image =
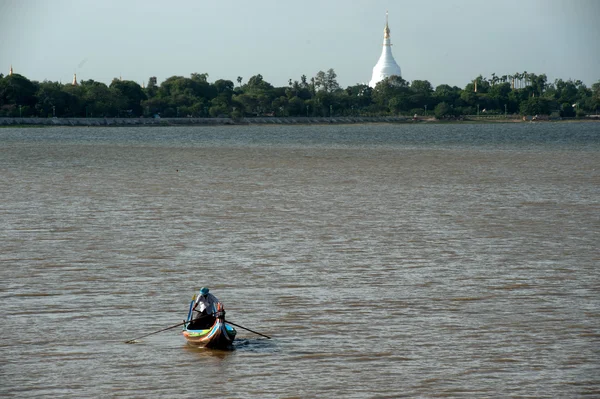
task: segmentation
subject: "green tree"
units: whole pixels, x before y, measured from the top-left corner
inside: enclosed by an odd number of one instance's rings
[[[411,108],[417,108],[422,109],[426,106],[430,108],[433,103],[432,95],[433,93],[433,88],[430,82],[426,80],[413,80],[410,86],[410,90],[411,94],[409,98]]]
[[[112,117],[117,116],[119,107],[120,100],[117,95],[116,91],[110,90],[107,85],[101,82],[97,82],[93,80],[81,81],[80,87],[82,88],[83,96],[82,102],[86,115],[92,117]]]
[[[549,115],[551,112],[550,108],[551,102],[547,98],[539,97],[531,97],[526,101],[522,102],[520,107],[520,111],[522,115]]]
[[[600,79],[599,81],[593,84],[592,87],[592,94],[591,101],[589,106],[589,110],[597,115],[599,111],[600,107]]]
[[[365,84],[357,84],[353,86],[349,86],[346,90],[348,94],[350,110],[350,115],[358,115],[365,110],[371,106],[373,102],[372,98],[373,88]]]
[[[437,119],[443,119],[455,115],[455,111],[454,110],[449,104],[445,102],[441,102],[436,106],[434,110],[434,114]]]
[[[461,105],[464,106],[476,107],[478,103],[478,98],[477,93],[476,93],[468,88],[468,84],[466,89],[462,91],[460,95]]]
[[[452,105],[458,106],[459,104],[455,103],[460,99],[461,93],[461,89],[456,86],[450,86],[446,84],[443,84],[436,87],[435,91],[431,94],[435,104],[436,103],[445,102]]]
[[[273,89],[272,85],[264,80],[262,74],[258,74],[251,77],[246,84],[244,88],[248,91],[263,92],[267,92]]]
[[[147,98],[152,98],[156,96],[158,90],[157,79],[156,77],[150,77],[146,88],[145,90],[147,95]]]
[[[308,82],[307,84],[307,79],[306,75],[303,74],[301,77],[301,82],[300,84],[302,89],[308,89],[309,87]]]
[[[208,83],[208,79],[209,75],[208,73],[192,73],[190,76],[191,80],[198,82],[204,83]]]
[[[220,79],[214,82],[214,85],[216,89],[219,94],[225,93],[230,96],[233,92],[234,88],[234,83],[232,82],[233,81]]]
[[[277,116],[282,117],[288,116],[288,98],[285,96],[281,96],[273,100],[272,105],[272,109],[274,110],[274,114]]]
[[[231,111],[230,106],[226,101],[225,96],[218,96],[211,101],[211,105],[209,111],[211,117],[224,117],[229,115]]]
[[[273,111],[272,106],[272,102],[274,99],[285,95],[285,88],[277,90],[269,83],[264,80],[262,75],[258,74],[251,77],[243,88],[243,94],[236,97],[236,100],[243,105],[244,112],[248,114],[252,114],[257,116],[269,113]]]
[[[230,105],[231,103],[234,90],[234,83],[229,80],[225,80],[219,79],[214,84],[217,93],[217,97],[222,97],[224,102]]]
[[[291,116],[306,116],[306,108],[304,102],[304,100],[299,97],[292,97],[288,102],[287,108],[288,110],[288,114]]]
[[[555,99],[560,103],[569,103],[571,104],[577,102],[577,96],[578,92],[577,87],[572,80],[564,81],[561,79],[557,79],[554,84],[555,88]]]
[[[547,85],[547,78],[546,74],[536,75],[531,73],[530,78],[530,84],[533,90],[533,93],[538,96],[542,96],[544,93],[546,89]]]
[[[136,82],[115,80],[109,86],[92,80],[84,81],[78,86],[47,81],[39,83],[17,74],[9,76],[0,75],[0,115],[25,116],[35,114],[45,117],[55,114],[59,116],[134,116],[159,114],[163,116],[189,115],[194,116],[212,116],[230,115],[237,118],[246,115],[335,115],[381,115],[403,113],[422,113],[425,105],[440,117],[461,113],[472,114],[478,110],[501,113],[505,110],[512,113],[543,114],[550,113],[562,108],[562,114],[568,116],[597,112],[600,105],[600,80],[589,88],[579,80],[557,80],[548,84],[546,75],[526,72],[498,76],[494,73],[489,79],[480,75],[463,89],[442,84],[433,89],[427,80],[415,80],[410,84],[399,76],[385,79],[374,88],[359,83],[342,90],[337,82],[337,75],[333,69],[320,71],[310,80],[303,74],[298,81],[290,79],[286,86],[274,87],[259,74],[253,76],[242,86],[242,77],[237,78],[237,88],[232,81],[222,79],[210,84],[207,73],[192,73],[189,78],[173,75],[159,85],[155,77],[149,77],[148,88],[142,89]],[[477,93],[473,90],[477,81]]]
[[[43,81],[45,82],[40,83],[38,91],[36,94],[37,102],[35,106],[35,110],[38,116],[45,117],[50,117],[56,115],[64,115],[68,103],[67,94],[63,90],[63,85],[57,82]]]
[[[504,104],[508,104],[508,99],[511,89],[509,83],[501,83],[493,85],[489,90],[487,94],[488,94],[489,98],[493,99],[497,104],[497,106],[502,107],[503,111]]]
[[[408,82],[398,76],[392,76],[386,78],[379,82],[373,90],[372,95],[373,102],[378,106],[379,110],[386,112],[392,111],[393,112],[408,111],[410,108],[410,102],[409,98],[411,94]],[[393,108],[391,110],[389,106],[391,98],[396,98],[392,104]]]
[[[573,104],[566,102],[561,105],[561,109],[560,114],[563,117],[572,117],[576,116],[576,112],[575,107]]]
[[[521,104],[527,101],[530,97],[525,90],[518,90],[514,89],[516,90],[511,90],[508,96],[508,103],[507,105],[509,113],[521,113]]]
[[[147,97],[140,85],[133,81],[125,81],[114,79],[109,88],[114,91],[117,98],[121,98],[120,104],[128,115],[137,117],[143,115],[142,102],[147,99]]]
[[[233,101],[241,106],[241,110],[244,115],[258,115],[258,104],[259,102],[256,96],[244,93],[242,94],[233,96]]]
[[[336,79],[337,75],[333,69],[329,69],[327,72],[319,71],[316,75],[314,79],[315,88],[318,90],[322,90],[328,93],[333,93],[339,91],[340,87]]]
[[[34,109],[37,102],[36,94],[40,83],[31,81],[22,75],[13,73],[13,74],[0,79],[0,114],[6,115],[11,114],[11,116],[19,116],[19,106],[23,107],[24,106]]]
[[[473,83],[469,83],[466,87],[465,90],[470,90],[475,91],[475,81],[477,84],[477,93],[487,93],[489,90],[491,86],[489,81],[481,75],[480,75],[474,79]]]
[[[64,93],[65,91],[66,105],[61,116],[68,117],[85,117],[85,105],[83,100],[85,91],[85,89],[79,85],[65,84],[63,88]]]

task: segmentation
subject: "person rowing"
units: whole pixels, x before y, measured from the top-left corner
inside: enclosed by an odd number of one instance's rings
[[[220,302],[217,297],[210,293],[209,292],[209,288],[205,287],[202,287],[198,296],[196,299],[192,310],[196,312],[194,319],[205,318],[203,317],[209,315],[213,315],[218,311],[217,306]]]

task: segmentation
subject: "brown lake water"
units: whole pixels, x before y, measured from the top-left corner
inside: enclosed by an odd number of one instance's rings
[[[513,397],[525,398],[600,397],[600,124],[531,124],[481,125],[386,125],[0,129],[0,397],[66,398],[184,398],[216,396],[228,398],[290,398]],[[269,340],[239,328],[234,351],[197,350],[186,346],[179,327],[147,337],[130,346],[122,342],[179,323],[186,317],[191,296],[205,285],[224,303],[230,321],[273,337]]]

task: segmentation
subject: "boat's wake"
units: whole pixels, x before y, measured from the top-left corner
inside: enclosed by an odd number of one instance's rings
[[[265,353],[270,352],[276,351],[276,347],[274,341],[260,338],[254,339],[236,339],[233,345],[235,349],[240,351],[261,352]]]

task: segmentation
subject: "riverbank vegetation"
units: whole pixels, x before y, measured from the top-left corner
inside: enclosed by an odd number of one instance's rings
[[[109,85],[89,79],[75,85],[49,81],[32,81],[19,74],[0,75],[0,117],[152,117],[157,115],[165,117],[228,117],[237,118],[257,116],[297,117],[423,115],[444,119],[470,115],[547,115],[559,117],[572,117],[597,114],[600,107],[600,80],[589,88],[579,80],[556,80],[550,84],[545,74],[538,75],[526,72],[509,75],[485,77],[480,75],[463,88],[442,84],[434,88],[428,80],[414,80],[410,82],[396,76],[385,79],[374,88],[362,84],[341,88],[334,69],[319,72],[310,79],[303,75],[297,80],[289,79],[287,87],[275,87],[258,74],[246,80],[239,76],[235,81],[220,79],[210,83],[208,73],[192,73],[189,77],[173,76],[158,84],[156,77],[150,77],[145,86],[133,81],[114,79]]]

